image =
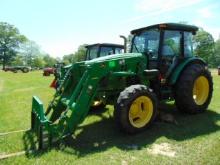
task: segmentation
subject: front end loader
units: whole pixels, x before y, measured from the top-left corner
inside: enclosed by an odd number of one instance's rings
[[[86,117],[91,106],[96,99],[103,100],[108,104],[114,105],[114,118],[119,128],[126,133],[133,134],[144,130],[153,123],[157,113],[158,102],[166,100],[175,100],[178,110],[189,113],[197,113],[204,112],[207,108],[212,98],[213,86],[212,78],[206,63],[200,57],[193,55],[192,44],[192,37],[198,29],[197,27],[188,25],[170,23],[154,25],[131,31],[132,37],[130,53],[111,55],[73,64],[66,72],[64,77],[47,109],[45,111],[41,101],[35,96],[33,97],[31,117],[32,115],[31,126],[32,130],[37,134],[39,145],[39,149],[43,149],[64,138],[73,134],[77,127]]]
[[[49,144],[57,140],[57,139],[61,139],[73,133],[79,123],[81,123],[85,118],[88,112],[94,98],[98,93],[104,93],[107,100],[113,95],[117,95],[127,84],[126,80],[123,78],[135,76],[137,74],[137,70],[141,71],[145,67],[145,63],[141,62],[145,60],[143,54],[127,54],[122,56],[120,55],[114,55],[85,62],[76,63],[69,69],[64,78],[63,83],[59,87],[55,94],[53,99],[48,107],[45,112],[42,102],[35,96],[33,97],[32,110],[32,124],[31,128],[37,133],[39,141],[39,148],[43,148],[46,146],[43,144]],[[129,65],[129,70],[125,70],[125,64]],[[116,81],[120,81],[120,84],[115,84]],[[106,96],[109,95],[109,98]]]

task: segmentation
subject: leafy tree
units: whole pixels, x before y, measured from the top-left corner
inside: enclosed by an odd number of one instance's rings
[[[215,43],[215,55],[214,66],[216,67],[220,65],[220,37]]]
[[[15,56],[12,62],[10,63],[15,66],[24,65],[24,61],[22,56],[20,55],[16,55],[18,56]]]
[[[64,55],[63,58],[63,62],[67,65],[72,63],[73,62],[73,58],[74,54],[70,54],[68,55]]]
[[[86,47],[85,49],[86,44],[82,45],[81,44],[78,48],[77,52],[74,53],[73,57],[72,62],[84,61],[85,60],[86,52]]]
[[[40,48],[40,47],[37,43],[33,41],[27,40],[26,42],[21,45],[20,53],[23,55],[25,63],[27,64],[25,65],[33,66],[33,64],[32,64],[34,59],[37,58],[42,55]]]
[[[27,40],[25,36],[20,34],[19,30],[15,27],[14,26],[9,24],[5,22],[0,22],[0,59],[3,65],[3,69],[4,69],[6,65],[10,63],[13,57],[16,56],[16,55],[21,44]]]
[[[214,40],[211,34],[205,31],[201,28],[194,37],[193,39],[195,44],[195,48],[194,53],[202,58],[211,66],[215,65],[214,64],[213,62],[214,58]]]
[[[45,55],[43,58],[43,59],[45,62],[45,66],[48,67],[52,67],[57,63],[56,59],[48,55]]]
[[[64,55],[63,58],[63,60],[62,60],[66,65],[69,64],[81,61],[84,61],[85,59],[86,54],[86,50],[85,46],[88,44],[83,44],[85,45],[81,45],[77,48],[79,49],[74,53],[68,55]]]
[[[45,60],[44,62],[43,58],[39,57],[37,57],[33,59],[32,64],[33,67],[43,68],[45,65]]]

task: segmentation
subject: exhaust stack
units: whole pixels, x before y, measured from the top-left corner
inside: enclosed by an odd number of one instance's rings
[[[127,38],[124,36],[122,35],[118,36],[124,40],[124,51],[126,54],[127,50]]]

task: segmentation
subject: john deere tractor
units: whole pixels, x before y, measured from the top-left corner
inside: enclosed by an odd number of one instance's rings
[[[95,43],[97,44],[93,44],[85,46],[86,50],[85,60],[83,61],[86,61],[101,57],[110,55],[115,54],[119,54],[124,52],[125,50],[124,46],[122,45],[110,43]],[[62,82],[63,78],[68,70],[72,67],[72,64],[68,65],[65,66],[64,63],[59,63],[56,65],[55,78],[54,82],[52,82],[52,86],[51,87],[57,88],[61,82]]]
[[[108,43],[95,43],[97,44],[87,45],[86,48],[86,57],[85,59],[86,61],[101,57],[102,57],[114,54],[118,54],[123,53],[124,47],[123,45]]]
[[[111,43],[98,43],[94,44],[88,45],[85,47],[86,49],[85,61],[93,60],[93,59],[110,55],[115,54],[119,54],[124,52],[125,50],[125,49],[124,45],[115,44]],[[72,66],[72,64],[65,66],[64,67],[64,63],[61,64],[63,65],[60,65],[58,64],[55,71],[55,78],[51,84],[50,86],[56,89],[60,86],[59,85],[63,82],[63,79],[66,73]],[[92,110],[100,109],[104,108],[106,104],[103,99],[97,98],[97,99],[93,101],[93,103],[91,107]],[[119,36],[122,37],[124,36]]]
[[[177,108],[181,111],[194,114],[204,112],[207,108],[212,98],[213,86],[212,78],[206,63],[202,59],[197,56],[193,55],[192,38],[198,29],[196,26],[171,23],[166,23],[149,26],[131,31],[132,38],[130,53],[111,55],[87,61],[76,63],[70,67],[63,80],[55,94],[53,99],[45,112],[42,103],[36,96],[33,97],[32,110],[32,123],[31,127],[38,136],[39,148],[42,149],[53,143],[73,134],[79,124],[85,119],[92,104],[95,99],[105,100],[106,103],[114,105],[114,116],[116,123],[121,130],[127,133],[132,134],[142,131],[152,124],[157,114],[158,102],[166,100],[175,100]]]

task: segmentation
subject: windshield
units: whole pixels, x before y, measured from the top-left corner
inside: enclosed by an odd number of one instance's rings
[[[112,47],[101,47],[100,53],[100,57],[101,57],[114,54],[114,51]]]
[[[115,48],[115,54],[118,54],[123,53],[124,49],[122,48]]]
[[[97,58],[98,52],[98,48],[100,47],[97,46],[92,47],[88,48],[86,58],[86,60],[91,60],[95,58]]]
[[[153,58],[157,58],[158,56],[158,52],[160,36],[160,32],[156,29],[152,29],[150,30],[144,31],[138,35],[134,36],[132,47],[132,52],[135,53],[151,53]]]

